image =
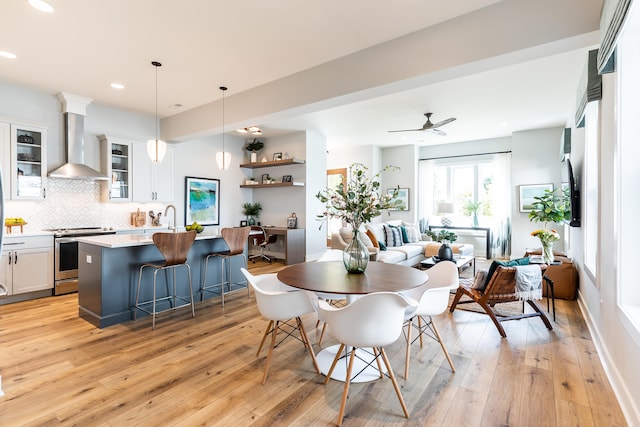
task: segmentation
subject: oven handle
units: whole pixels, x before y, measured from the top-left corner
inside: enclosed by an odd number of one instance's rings
[[[59,237],[61,238],[56,238],[55,241],[57,243],[68,243],[77,242],[77,238],[75,237]]]

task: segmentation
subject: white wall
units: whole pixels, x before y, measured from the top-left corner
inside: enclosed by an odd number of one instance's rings
[[[513,193],[512,194],[512,257],[518,257],[523,256],[527,248],[540,248],[540,240],[530,235],[533,230],[541,228],[543,224],[529,222],[528,213],[519,212],[519,186],[523,185],[552,183],[555,189],[560,188],[562,178],[562,170],[564,166],[559,159],[559,149],[563,127],[523,131],[513,133],[511,146],[512,154],[511,166],[512,172],[511,176]],[[564,251],[562,240],[554,244],[554,250]],[[563,225],[550,225],[557,230],[563,236]]]
[[[381,191],[384,195],[389,189],[397,187],[410,189],[409,202],[409,209],[404,211],[389,211],[383,214],[383,219],[403,220],[410,223],[415,223],[417,220],[417,202],[418,188],[417,184],[418,172],[418,147],[414,145],[408,145],[399,147],[389,147],[382,150],[383,167],[389,165],[399,167],[401,170],[382,172]]]

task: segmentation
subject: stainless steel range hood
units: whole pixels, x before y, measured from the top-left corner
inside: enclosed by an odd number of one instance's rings
[[[83,113],[87,103],[87,99],[64,93],[61,93],[57,96],[63,101],[64,117],[64,131],[65,143],[66,163],[48,174],[49,177],[71,179],[98,180],[109,180],[106,175],[84,164],[84,114],[79,114],[72,111],[74,109]]]

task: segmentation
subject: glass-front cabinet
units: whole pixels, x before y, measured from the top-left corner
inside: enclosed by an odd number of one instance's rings
[[[17,124],[11,124],[11,148],[10,152],[11,160],[11,165],[10,169],[11,179],[6,178],[7,174],[5,171],[5,179],[11,182],[11,198],[33,200],[44,199],[46,195],[45,189],[47,169],[46,161],[47,157],[46,149],[47,129],[43,127]]]
[[[131,142],[117,138],[110,137],[105,135],[98,135],[102,145],[102,171],[107,174],[109,180],[103,188],[103,199],[114,201],[131,201],[131,170],[132,166],[131,147]]]

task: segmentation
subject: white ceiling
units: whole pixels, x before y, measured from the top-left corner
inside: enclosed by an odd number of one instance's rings
[[[453,2],[430,0],[401,0],[373,3],[369,0],[327,0],[320,2],[308,0],[245,0],[241,1],[215,0],[48,0],[57,10],[51,15],[32,9],[26,0],[3,0],[0,15],[0,50],[14,52],[18,59],[0,58],[0,80],[25,85],[54,94],[62,91],[90,98],[99,103],[153,115],[155,111],[155,68],[149,63],[156,59],[164,64],[158,71],[158,109],[161,117],[168,117],[220,99],[219,85],[229,86],[226,96],[232,96],[382,43],[501,2],[496,0],[469,0]],[[538,53],[535,59],[418,87],[413,87],[313,112],[255,124],[265,128],[265,137],[286,130],[314,130],[327,136],[329,146],[347,143],[386,145],[413,143],[427,144],[504,136],[519,130],[564,125],[570,115],[576,90],[576,80],[586,57],[583,48],[569,50],[549,57]],[[443,128],[449,135],[445,137],[424,133],[387,134],[387,130],[422,127],[425,112],[434,112],[433,123],[454,115],[457,120]],[[124,84],[125,90],[110,89],[112,81]],[[430,48],[426,47],[417,55],[428,55]],[[586,0],[593,4],[602,0]]]

